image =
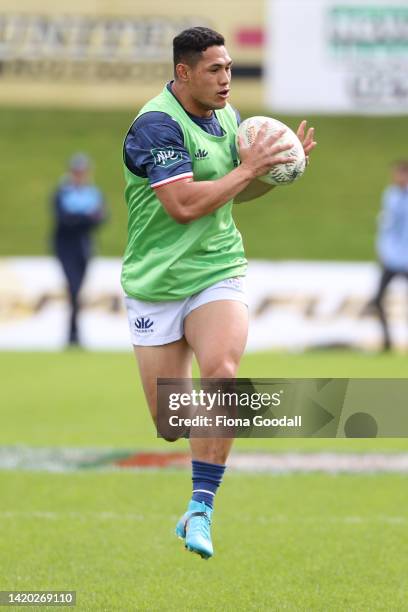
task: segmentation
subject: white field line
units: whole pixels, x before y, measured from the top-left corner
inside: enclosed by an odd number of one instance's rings
[[[0,511],[0,520],[15,519],[19,519],[52,521],[71,520],[83,522],[88,521],[135,522],[143,522],[145,518],[163,520],[163,515],[156,513],[149,513],[148,517],[142,514],[138,514],[111,512],[66,512],[44,511]],[[351,515],[332,517],[317,516],[301,517],[297,516],[275,515],[272,514],[268,516],[248,517],[242,516],[236,519],[239,522],[246,522],[264,524],[289,523],[298,524],[307,524],[316,525],[317,523],[336,524],[369,524],[408,525],[408,516],[392,516],[386,515],[368,516]],[[166,517],[166,521],[174,521],[178,520],[179,516],[173,515]],[[220,521],[222,524],[222,519],[220,516]]]
[[[232,468],[245,472],[266,472],[277,473],[300,472],[306,473],[310,472],[341,473],[367,473],[390,472],[408,473],[408,453],[345,453],[323,452],[300,453],[290,452],[291,453],[261,454],[241,454],[231,457]]]
[[[275,474],[320,472],[333,474],[344,473],[408,473],[408,453],[391,452],[387,453],[344,453],[326,452],[246,453],[232,453],[227,465],[231,471],[254,473],[266,473]],[[89,471],[138,470],[189,469],[190,465],[187,454],[180,459],[172,460],[172,453],[147,453],[154,459],[147,466],[143,463],[122,467],[117,464],[119,451],[121,456],[137,457],[137,451],[112,449],[64,448],[36,448],[12,446],[8,447],[0,447],[0,470],[44,471],[57,473],[72,472],[85,469]],[[159,460],[165,457],[167,462],[164,468]],[[155,464],[154,456],[158,460]]]
[[[0,519],[13,519],[18,518],[47,520],[51,521],[62,520],[78,520],[83,521],[88,520],[92,521],[96,520],[103,521],[134,521],[139,522],[145,520],[145,516],[140,514],[133,514],[110,512],[65,512],[43,511],[0,511]]]

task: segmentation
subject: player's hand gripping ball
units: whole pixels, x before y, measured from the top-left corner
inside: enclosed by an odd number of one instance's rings
[[[291,143],[292,147],[279,154],[280,157],[289,157],[296,158],[296,161],[285,164],[278,164],[272,167],[268,173],[264,176],[258,177],[258,180],[273,185],[284,185],[292,183],[303,175],[306,165],[306,159],[303,146],[296,134],[287,126],[278,120],[271,118],[260,116],[254,116],[245,120],[239,125],[236,138],[236,142],[237,150],[239,150],[239,142],[239,137],[247,147],[252,145],[261,126],[266,123],[267,127],[266,137],[270,137],[275,133],[283,129],[287,130],[276,143],[281,144]]]

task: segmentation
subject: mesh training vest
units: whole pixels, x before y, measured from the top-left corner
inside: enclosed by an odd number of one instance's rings
[[[147,301],[164,301],[179,300],[194,294],[211,285],[226,278],[245,275],[247,264],[244,253],[241,235],[236,227],[231,214],[232,200],[213,212],[187,224],[179,224],[166,212],[146,178],[137,177],[124,165],[126,185],[125,198],[128,208],[128,240],[123,262],[121,280],[124,291],[128,296]],[[192,161],[194,181],[208,181],[223,177],[237,165],[235,142],[237,122],[234,110],[228,104],[224,109],[215,111],[217,118],[225,133],[220,137],[209,134],[194,123],[166,86],[162,93],[147,103],[135,118],[147,112],[154,111],[164,112],[177,121],[184,135],[184,143]],[[171,164],[179,153],[170,149],[163,150],[151,149],[156,164]]]

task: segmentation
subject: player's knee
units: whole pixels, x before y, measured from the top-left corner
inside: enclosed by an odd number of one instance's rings
[[[190,427],[180,427],[176,428],[176,431],[169,433],[167,430],[168,428],[161,428],[158,427],[157,418],[156,414],[153,419],[156,429],[161,438],[167,442],[171,443],[176,442],[182,438],[189,438],[189,433]]]
[[[234,359],[230,358],[221,358],[221,359],[210,362],[208,364],[204,364],[201,368],[201,376],[204,378],[233,378],[236,376],[238,368],[238,363]]]
[[[163,439],[167,442],[175,442],[179,440],[182,436],[176,437],[169,437],[166,435],[162,435]]]

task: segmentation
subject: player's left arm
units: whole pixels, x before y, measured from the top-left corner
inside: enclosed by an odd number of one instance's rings
[[[262,196],[276,187],[276,186],[265,183],[257,179],[255,179],[234,199],[234,203],[241,203],[253,200]],[[310,153],[317,144],[314,140],[314,128],[312,127],[308,129],[306,134],[307,121],[303,120],[300,124],[297,131],[297,135],[303,146],[306,157],[307,163],[309,162],[309,157]]]

